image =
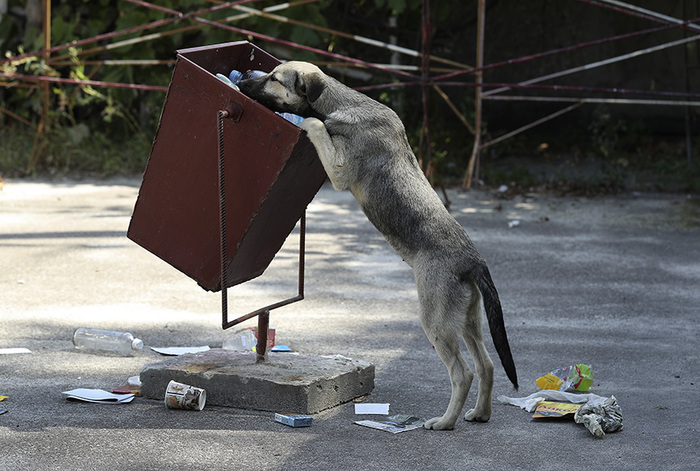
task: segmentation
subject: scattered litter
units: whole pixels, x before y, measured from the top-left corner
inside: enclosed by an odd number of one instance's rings
[[[389,411],[389,403],[355,403],[355,414],[358,415],[365,414],[388,415]]]
[[[591,400],[579,408],[574,417],[575,422],[583,425],[597,438],[603,438],[606,432],[612,433],[623,430],[622,415],[621,409],[615,397],[611,396],[610,398],[603,398]]]
[[[576,364],[568,367],[555,370],[537,379],[536,383],[539,388],[544,390],[575,391],[584,392],[588,391],[593,379],[593,373],[590,365],[582,364]]]
[[[576,404],[548,401],[543,401],[538,404],[532,417],[535,418],[561,418],[569,416],[573,416],[582,406],[582,404]]]
[[[543,417],[561,417],[574,413],[574,421],[587,427],[595,437],[602,438],[606,432],[614,432],[623,430],[622,413],[615,397],[606,398],[593,394],[580,394],[551,390],[543,390],[522,398],[513,398],[499,395],[497,399],[502,403],[518,406],[529,412],[535,412],[534,418]],[[549,402],[544,399],[556,401],[566,401],[573,404],[569,404],[558,402]]]
[[[131,402],[135,396],[134,394],[116,394],[98,389],[88,389],[81,388],[63,392],[63,394],[67,394],[67,400],[72,401],[78,401],[94,403],[109,404],[119,404]]]
[[[163,355],[170,356],[177,356],[190,353],[197,353],[206,351],[211,348],[208,346],[199,346],[197,347],[149,347],[154,351]]]
[[[8,412],[8,410],[4,408],[0,408],[0,415],[1,415]]]
[[[520,220],[512,220],[508,222],[508,227],[511,228],[515,227],[520,225]]]
[[[141,386],[142,384],[142,382],[140,380],[140,376],[132,376],[128,378],[127,383],[127,384],[132,385]]]
[[[291,348],[289,346],[285,345],[274,345],[276,346],[272,347],[270,351],[273,352],[291,352]]]
[[[166,389],[164,402],[167,408],[172,409],[177,409],[196,410],[200,411],[204,408],[206,401],[206,390],[171,380]]]
[[[139,397],[141,396],[140,389],[140,385],[135,385],[127,384],[119,387],[113,388],[111,392],[117,394],[132,394]]]
[[[311,416],[305,414],[283,413],[275,413],[275,421],[294,428],[303,427],[307,427],[311,426],[313,420]]]
[[[504,184],[500,186],[499,187],[497,191],[500,193],[504,193],[508,191],[508,186]]]
[[[257,327],[251,327],[234,332],[233,335],[224,340],[222,347],[223,349],[237,351],[255,351],[258,340],[258,332]],[[268,330],[268,349],[273,349],[275,345],[275,328],[270,327]]]
[[[534,412],[538,404],[546,400],[562,402],[563,401],[581,404],[596,399],[605,399],[600,396],[595,394],[577,394],[560,391],[550,390],[543,390],[522,398],[514,398],[501,395],[496,398],[502,403],[517,406],[529,412]]]
[[[3,401],[4,401],[4,400],[9,398],[9,396],[4,395],[0,395],[0,402]]]
[[[78,350],[87,351],[103,352],[126,356],[130,356],[143,349],[143,340],[134,337],[132,333],[80,327],[75,330],[73,336],[73,343]]]
[[[355,424],[392,433],[395,434],[423,427],[425,420],[418,417],[406,415],[394,415],[382,419],[354,421]]]
[[[25,348],[0,348],[0,354],[17,354],[32,353],[29,349]]]

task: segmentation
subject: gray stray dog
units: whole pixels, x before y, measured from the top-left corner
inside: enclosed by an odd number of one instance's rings
[[[307,118],[300,125],[314,146],[333,186],[337,191],[349,189],[368,218],[394,249],[413,269],[421,308],[420,319],[425,332],[449,372],[452,388],[450,401],[444,415],[427,420],[424,428],[438,430],[453,429],[463,407],[474,376],[460,350],[459,337],[463,338],[473,359],[478,377],[478,395],[475,407],[466,413],[465,420],[483,422],[491,417],[494,366],[485,347],[481,326],[482,310],[485,310],[492,338],[508,377],[517,389],[517,376],[505,329],[500,301],[486,264],[462,227],[449,213],[423,173],[410,147],[402,122],[393,110],[335,80],[310,63],[291,61],[278,66],[266,76],[240,82],[240,91],[274,111],[294,113]]]

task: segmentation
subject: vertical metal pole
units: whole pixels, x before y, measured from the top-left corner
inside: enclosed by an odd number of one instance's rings
[[[48,51],[51,47],[51,0],[44,0],[43,5],[43,48]],[[44,121],[48,120],[50,89],[48,80],[42,83],[43,98],[42,109],[42,118]],[[43,56],[46,63],[48,64],[50,57],[50,52],[45,52]]]
[[[263,363],[267,361],[268,357],[268,337],[269,323],[270,311],[264,311],[258,315],[258,334],[256,350],[256,363]]]
[[[429,92],[427,82],[429,77],[430,59],[430,37],[431,33],[430,14],[430,0],[423,0],[422,5],[422,48],[421,77],[422,106],[423,110],[423,121],[419,145],[419,164],[423,167],[427,177],[432,180],[431,175],[432,171],[431,140],[429,122]]]
[[[475,74],[476,87],[475,88],[475,105],[474,144],[467,170],[462,186],[462,190],[471,188],[476,161],[478,159],[481,141],[482,111],[482,93],[483,73],[482,69],[483,65],[485,17],[485,0],[478,0],[477,38],[476,65],[477,72]]]
[[[692,146],[692,112],[691,107],[685,107],[685,126],[686,148],[686,154],[688,166],[692,165],[692,153],[693,155]],[[684,63],[685,67],[684,74],[685,90],[687,94],[690,91],[689,68],[689,59],[690,45],[685,43],[684,48]],[[683,19],[685,22],[690,15],[686,11],[686,3],[684,0],[683,5]],[[688,33],[687,29],[684,29],[684,37],[688,38]]]
[[[227,247],[226,224],[225,190],[224,147],[224,119],[229,115],[228,111],[222,110],[217,111],[217,124],[218,140],[217,144],[218,152],[219,206],[220,212],[220,247],[221,269],[221,294],[222,316],[222,325],[225,330],[228,322],[227,283]]]
[[[305,210],[300,220],[300,228],[299,235],[300,239],[299,252],[299,258],[298,285],[298,296],[299,300],[304,299],[304,282],[305,260],[305,248],[306,226],[306,212]]]

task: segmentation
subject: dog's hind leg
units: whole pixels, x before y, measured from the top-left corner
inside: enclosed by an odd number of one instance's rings
[[[451,395],[449,404],[444,414],[426,421],[424,427],[428,429],[439,430],[449,430],[454,428],[457,419],[460,415],[474,376],[459,348],[459,336],[463,321],[464,315],[459,304],[440,297],[440,290],[433,286],[428,287],[427,294],[425,290],[421,290],[421,282],[418,283],[421,306],[421,322],[424,330],[439,356],[447,368],[451,383]]]
[[[492,408],[492,395],[494,371],[494,366],[486,349],[484,343],[481,322],[482,317],[481,312],[481,295],[472,297],[472,302],[469,307],[463,333],[463,337],[474,362],[478,380],[478,393],[476,406],[465,414],[464,419],[468,421],[486,422],[490,419]],[[472,293],[478,293],[477,289],[474,285]]]

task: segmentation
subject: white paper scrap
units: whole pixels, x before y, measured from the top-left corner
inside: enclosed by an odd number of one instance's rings
[[[389,403],[356,403],[355,406],[355,414],[357,415],[364,414],[389,415]]]
[[[117,394],[98,389],[90,389],[81,388],[63,392],[63,394],[68,394],[67,399],[71,400],[107,404],[118,404],[131,402],[135,396],[134,394]]]
[[[15,354],[32,353],[29,349],[25,348],[0,348],[0,354]]]
[[[154,351],[163,355],[173,356],[177,356],[190,353],[197,353],[206,351],[211,348],[208,346],[200,346],[196,347],[164,347],[160,348],[154,347],[149,347]]]

